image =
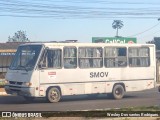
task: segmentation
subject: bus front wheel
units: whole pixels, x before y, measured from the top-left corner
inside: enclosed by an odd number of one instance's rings
[[[122,99],[124,95],[124,89],[122,85],[118,84],[119,85],[115,85],[113,89],[112,94],[115,100],[116,99]]]
[[[47,97],[48,101],[52,103],[57,102],[59,102],[61,97],[60,90],[58,88],[54,87],[50,88],[47,92]]]

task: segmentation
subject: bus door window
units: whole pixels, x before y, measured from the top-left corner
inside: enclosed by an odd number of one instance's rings
[[[40,64],[42,67],[51,68],[61,68],[61,50],[59,49],[48,49],[47,52],[44,52],[41,59]]]
[[[54,49],[52,50],[48,50],[47,54],[48,68],[61,68],[61,50],[59,49]]]
[[[39,64],[39,68],[47,68],[47,49],[45,49],[41,57]]]

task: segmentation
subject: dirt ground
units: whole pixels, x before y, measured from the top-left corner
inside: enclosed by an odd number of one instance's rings
[[[0,88],[0,92],[5,92],[4,88]]]

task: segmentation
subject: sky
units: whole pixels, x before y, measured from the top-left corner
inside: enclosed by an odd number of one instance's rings
[[[78,40],[80,42],[92,42],[92,37],[114,37],[116,34],[116,30],[112,28],[112,24],[114,20],[122,20],[124,25],[119,31],[119,36],[126,37],[136,37],[138,43],[146,43],[147,41],[151,41],[155,37],[160,37],[160,21],[157,19],[160,18],[160,0],[133,0],[135,1],[127,0],[66,0],[0,0],[0,42],[7,42],[10,35],[10,37],[14,36],[14,33],[20,30],[26,31],[27,37],[32,41],[41,41],[45,42],[50,41]]]

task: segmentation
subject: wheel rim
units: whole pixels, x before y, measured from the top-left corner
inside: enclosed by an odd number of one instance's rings
[[[54,90],[52,92],[51,90],[50,97],[52,100],[57,100],[59,96],[58,97],[58,93]]]
[[[121,96],[122,94],[122,89],[118,88],[117,88],[115,92],[115,93],[117,96]]]

